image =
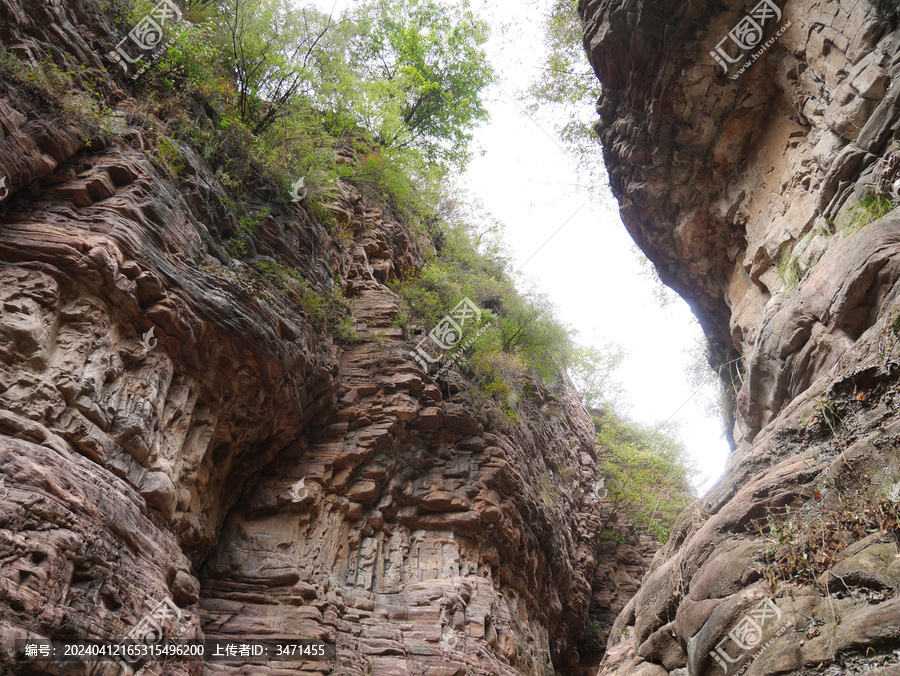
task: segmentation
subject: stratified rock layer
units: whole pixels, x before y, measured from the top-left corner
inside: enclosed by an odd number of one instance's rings
[[[896,448],[900,423],[900,210],[900,50],[899,9],[894,2],[678,3],[661,0],[588,0],[580,5],[589,57],[603,85],[597,127],[624,223],[666,281],[689,301],[710,339],[712,361],[736,394],[732,402],[734,452],[719,483],[682,517],[675,537],[658,555],[636,598],[618,618],[601,674],[794,674],[897,673],[900,656],[900,592],[897,504],[900,494],[900,460]],[[762,38],[736,29],[733,34],[754,48],[739,49],[728,33],[749,16],[764,22]]]
[[[601,628],[630,600],[654,546],[630,548],[599,540],[610,510],[587,490],[597,478],[593,425],[566,381],[554,397],[535,385],[522,400],[515,426],[473,402],[457,373],[434,379],[409,358],[411,343],[397,327],[398,299],[386,285],[421,264],[429,243],[366,201],[348,184],[336,184],[328,206],[338,225],[328,230],[265,186],[255,188],[244,211],[258,216],[243,262],[233,258],[222,244],[238,233],[240,214],[215,173],[166,126],[163,113],[124,94],[128,84],[107,54],[121,37],[91,2],[0,0],[1,39],[26,70],[39,53],[119,105],[111,122],[117,133],[103,133],[23,76],[0,81],[0,172],[9,191],[0,208],[0,672],[38,674],[39,666],[12,662],[16,638],[123,638],[158,608],[167,608],[166,637],[259,639],[276,636],[318,637],[338,646],[338,663],[204,665],[198,662],[151,666],[150,673],[320,673],[457,675],[574,673],[591,598]],[[289,269],[313,289],[328,293],[337,283],[350,300],[358,341],[342,343],[311,323],[301,301],[282,287]],[[118,674],[118,665],[102,662],[91,674]],[[340,161],[353,161],[352,152],[342,148]]]

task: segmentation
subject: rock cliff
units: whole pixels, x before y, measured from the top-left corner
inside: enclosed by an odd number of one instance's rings
[[[5,48],[0,81],[0,304],[0,673],[61,673],[58,667],[15,660],[16,638],[124,638],[160,603],[170,603],[164,631],[185,639],[302,636],[322,639],[337,647],[337,662],[206,665],[197,661],[152,665],[145,673],[519,674],[592,673],[580,666],[601,654],[582,640],[588,613],[605,629],[631,597],[655,548],[647,540],[635,548],[599,538],[610,508],[588,490],[597,479],[598,452],[591,420],[564,379],[557,398],[535,385],[519,408],[521,422],[513,425],[476,404],[458,375],[430,376],[409,355],[416,332],[397,329],[398,298],[386,284],[420,266],[432,242],[345,183],[336,184],[326,205],[337,225],[326,229],[308,202],[284,202],[270,185],[255,185],[249,203],[236,205],[219,173],[170,131],[163,107],[135,101],[128,77],[109,56],[123,33],[110,20],[107,2],[0,0],[0,40]],[[304,298],[346,295],[357,340],[343,340],[314,320]],[[35,74],[48,68],[66,72],[79,90],[75,99],[49,91]],[[259,215],[241,258],[224,245],[243,225],[237,207]],[[91,99],[113,106],[110,118],[96,125]],[[118,674],[118,665],[103,661],[90,674]],[[283,283],[286,269],[305,290],[300,296]],[[354,162],[354,150],[341,148],[339,161]]]
[[[601,674],[677,675],[898,673],[900,662],[900,550],[898,546],[900,391],[900,88],[900,7],[894,2],[727,1],[682,3],[663,0],[582,0],[580,8],[589,58],[603,86],[597,127],[624,224],[663,278],[689,302],[710,340],[710,363],[719,370],[731,395],[730,420],[734,449],[722,480],[682,516],[676,535],[658,555],[637,596],[619,617]]]

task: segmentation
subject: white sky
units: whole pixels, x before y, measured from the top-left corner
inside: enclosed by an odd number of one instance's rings
[[[728,449],[719,419],[707,417],[695,398],[679,409],[693,395],[684,375],[688,349],[702,336],[698,323],[680,297],[666,309],[660,308],[654,296],[654,284],[642,271],[633,242],[621,222],[615,201],[609,196],[602,205],[590,201],[586,192],[572,185],[578,183],[573,162],[550,137],[556,137],[551,125],[534,123],[508,96],[516,97],[540,71],[544,54],[542,31],[544,0],[526,4],[518,0],[472,0],[474,9],[492,25],[492,37],[486,49],[498,72],[500,88],[492,87],[489,97],[490,123],[477,130],[476,142],[484,152],[473,160],[462,182],[506,227],[506,241],[523,273],[558,306],[561,320],[577,330],[581,343],[619,342],[628,352],[619,374],[627,390],[626,407],[634,420],[657,425],[673,416],[685,445],[701,471],[697,486],[702,493],[721,475]],[[323,11],[339,14],[348,0],[314,0]],[[547,243],[547,239],[569,218],[573,218]],[[605,183],[605,176],[596,176],[593,183]]]

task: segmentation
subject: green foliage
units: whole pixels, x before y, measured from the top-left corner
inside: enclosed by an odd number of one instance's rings
[[[541,115],[551,122],[569,154],[578,162],[579,171],[588,185],[592,185],[598,176],[606,174],[602,163],[602,154],[598,152],[598,139],[592,127],[596,117],[595,105],[600,93],[600,84],[594,75],[587,60],[582,42],[582,29],[577,10],[577,0],[552,0],[545,24],[545,44],[547,56],[540,74],[526,92],[532,114]]]
[[[690,480],[696,473],[682,444],[671,436],[659,430],[651,430],[634,423],[628,423],[607,412],[594,419],[598,429],[598,441],[604,461],[600,467],[608,492],[607,499],[614,504],[614,513],[623,515],[628,523],[651,534],[661,543],[666,542],[678,515],[693,499],[690,493]]]
[[[302,176],[310,196],[304,205],[326,226],[332,219],[316,207],[338,179],[352,182],[368,197],[381,201],[396,216],[416,221],[429,216],[450,167],[461,167],[468,157],[471,125],[487,116],[481,95],[493,74],[481,48],[487,36],[486,27],[467,9],[430,0],[368,0],[336,20],[312,7],[299,7],[291,0],[215,0],[193,3],[181,24],[167,31],[166,49],[135,82],[154,86],[145,93],[160,102],[162,116],[177,130],[177,137],[194,145],[207,161],[233,180],[239,200],[246,201],[254,185],[275,183],[287,186],[282,199],[287,203],[289,187]],[[338,148],[351,146],[360,162],[338,161]],[[131,14],[140,13],[144,5],[138,2]]]
[[[187,169],[183,146],[192,145],[213,168],[231,196],[223,201],[240,224],[225,245],[233,256],[254,260],[261,214],[250,212],[258,190],[282,185],[281,206],[290,208],[288,190],[302,176],[309,193],[302,206],[347,246],[351,237],[320,204],[339,180],[346,180],[418,229],[437,216],[433,208],[449,169],[462,167],[468,158],[472,124],[487,118],[482,94],[493,75],[482,48],[488,29],[467,6],[430,0],[367,0],[336,20],[314,8],[299,6],[291,0],[194,0],[184,5],[185,17],[177,26],[167,26],[165,47],[153,53],[145,71],[129,85],[141,95],[143,110],[162,118],[172,131],[166,136],[145,122],[155,140],[152,156],[173,178]],[[502,320],[513,326],[525,316],[529,328],[513,336],[487,308],[485,318],[498,324],[485,330],[463,356],[482,355],[466,367],[479,378],[489,396],[503,402],[503,410],[514,419],[522,364],[550,371],[535,357],[538,328],[550,335],[552,328],[540,323],[552,313],[543,307],[538,318],[528,318],[509,281],[497,276],[502,268],[478,259],[461,229],[452,225],[442,243],[449,257],[426,267],[420,288],[409,287],[409,301],[435,322],[459,301],[460,290],[489,303],[506,294],[509,308]],[[354,339],[348,304],[337,285],[328,293],[316,293],[293,273],[257,268],[264,275],[247,283],[251,291],[289,299],[318,328],[330,328],[339,339]],[[152,0],[98,0],[93,9],[128,10],[122,30],[138,21],[154,4]],[[46,89],[71,89],[68,79],[49,82]],[[467,271],[477,272],[466,285],[455,281]]]
[[[433,0],[368,0],[352,15],[358,29],[351,48],[354,63],[362,64],[368,73],[375,75],[379,86],[358,89],[355,97],[348,96],[352,109],[361,114],[363,126],[376,132],[376,139],[384,146],[398,148],[419,147],[429,162],[442,161],[460,167],[464,166],[469,156],[468,149],[473,123],[487,119],[487,111],[481,99],[482,92],[494,76],[482,48],[488,37],[487,23],[477,18],[465,2],[447,4]]]
[[[249,214],[241,215],[238,219],[238,225],[234,233],[230,238],[226,240],[226,245],[232,256],[243,258],[249,255],[253,247],[253,237],[260,220],[266,217],[269,213],[268,206],[258,210],[252,218]],[[231,183],[230,179],[227,175],[223,175],[227,184]]]
[[[185,169],[186,163],[185,159],[178,147],[169,139],[165,137],[161,137],[157,142],[156,147],[157,155],[159,159],[166,168],[167,172],[173,177],[182,175]]]
[[[557,320],[555,308],[545,296],[534,292],[522,293],[514,287],[501,246],[467,220],[474,215],[446,202],[440,209],[445,220],[437,221],[434,236],[440,246],[437,252],[417,274],[408,276],[393,286],[401,298],[404,313],[427,329],[434,327],[465,296],[482,308],[482,320],[489,324],[472,344],[464,368],[512,417],[526,374],[543,382],[553,382],[567,362],[570,349],[569,330]],[[479,240],[484,250],[493,255],[489,256],[479,251]]]
[[[432,235],[437,244],[438,251],[418,273],[408,276],[394,287],[403,299],[405,312],[426,326],[433,326],[464,297],[468,297],[482,308],[491,312],[516,290],[506,275],[507,269],[504,261],[496,261],[481,254],[475,241],[467,217],[457,203],[449,204],[445,201],[439,208],[441,220],[434,223]]]
[[[355,342],[358,338],[354,325],[349,303],[342,289],[338,280],[329,293],[323,294],[307,291],[301,294],[300,304],[304,313],[313,325],[320,329],[328,328],[336,340],[343,342]]]
[[[421,269],[397,282],[392,287],[400,295],[405,327],[419,326],[427,331],[434,327],[464,298],[468,298],[481,308],[481,324],[476,328],[466,327],[464,350],[452,355],[457,369],[478,386],[471,394],[484,403],[492,400],[494,412],[510,423],[519,422],[518,406],[529,378],[555,386],[561,370],[568,362],[570,351],[569,330],[556,319],[556,310],[546,297],[534,292],[520,292],[515,288],[497,222],[474,205],[464,205],[457,199],[447,198],[439,206],[430,222],[431,235],[436,244],[436,252]]]
[[[249,251],[248,245],[246,240],[242,238],[232,238],[227,241],[227,246],[231,254],[239,258],[242,258],[248,255]]]
[[[889,199],[877,198],[873,195],[869,194],[851,207],[840,221],[839,229],[844,235],[848,235],[880,219],[893,210],[895,206]]]
[[[553,0],[545,25],[545,44],[547,51],[544,72],[540,80],[533,85],[531,90],[536,97],[557,104],[570,104],[595,99],[599,93],[599,84],[588,66],[582,43],[582,27],[578,16],[577,1],[569,0]]]
[[[559,491],[552,485],[550,477],[546,475],[542,475],[540,488],[538,490],[538,496],[546,507],[552,507],[554,498],[558,495]]]
[[[586,623],[584,635],[587,640],[594,648],[601,649],[605,648],[605,638],[603,626],[599,622],[589,617]]]
[[[234,97],[234,82],[223,63],[226,51],[221,42],[212,10],[207,9],[192,17],[195,21],[184,21],[175,29],[170,29],[164,52],[154,68],[138,78],[138,82],[147,81],[158,75],[164,78],[164,84],[168,89],[178,91],[196,91],[214,100],[222,96]],[[227,84],[227,89],[222,89]]]
[[[819,239],[819,250],[823,246],[822,241],[834,234],[833,222],[823,218],[818,218],[812,228],[798,238],[785,241],[779,247],[774,257],[774,263],[778,266],[779,274],[785,285],[785,289],[790,292],[796,289],[806,273],[818,263],[818,258],[814,256],[816,252],[816,240]]]
[[[627,544],[632,543],[633,539],[619,529],[611,527],[606,527],[601,533],[601,540],[606,541],[612,541],[618,544]]]
[[[556,319],[556,309],[546,295],[531,291],[525,294],[513,293],[504,298],[503,312],[498,312],[502,341],[501,351],[520,355],[529,372],[542,381],[548,382],[554,379],[559,371],[566,366],[569,349],[569,330]]]
[[[57,116],[57,122],[64,125],[80,125],[93,134],[121,135],[124,126],[116,119],[104,100],[102,85],[94,73],[83,64],[65,70],[54,63],[51,53],[42,54],[38,52],[34,56],[39,59],[35,64],[27,65],[6,47],[0,47],[0,76],[17,84],[40,105]],[[85,146],[90,147],[89,138],[82,136]]]
[[[200,90],[221,114],[223,127],[240,126],[249,136],[264,142],[265,165],[278,162],[280,143],[289,140],[304,156],[299,166],[316,165],[318,155],[351,128],[369,133],[377,146],[395,151],[389,161],[414,165],[401,170],[415,180],[432,173],[436,163],[441,173],[451,166],[462,168],[469,156],[472,124],[488,116],[481,97],[493,74],[481,48],[487,37],[487,26],[465,7],[445,5],[435,0],[368,0],[336,21],[313,7],[299,7],[291,0],[217,0],[208,7],[200,6],[172,36],[156,79],[179,90],[186,88]],[[316,143],[323,135],[305,132],[322,126],[332,143]],[[277,128],[270,138],[260,138]]]
[[[310,288],[305,279],[295,270],[290,269],[279,263],[274,264],[263,261],[255,261],[255,268],[262,274],[256,281],[263,281],[274,288],[281,297],[296,307],[317,330],[328,330],[335,339],[341,342],[354,342],[359,339],[354,326],[349,302],[343,291],[340,276],[328,292],[320,293]]]
[[[527,373],[525,366],[517,356],[476,348],[473,356],[468,363],[468,371],[480,384],[480,392],[475,393],[476,398],[493,400],[498,406],[499,413],[506,422],[513,424],[521,422],[521,418],[517,410],[517,406]]]
[[[625,352],[620,345],[609,343],[602,347],[594,346],[577,346],[571,352],[568,373],[586,408],[591,409],[607,408],[621,410],[621,401],[624,397],[624,385],[613,376],[624,360]]]
[[[434,193],[430,188],[436,184],[440,176],[422,176],[420,181],[416,181],[410,174],[415,170],[408,161],[410,153],[400,155],[388,149],[376,148],[365,154],[356,167],[348,167],[345,171],[344,178],[358,188],[368,197],[391,207],[397,216],[411,219],[429,216],[432,210],[430,205],[434,200]]]
[[[289,0],[219,0],[217,18],[225,70],[231,74],[235,84],[237,113],[242,123],[255,135],[261,134],[283,117],[288,115],[294,99],[312,88],[312,71],[308,66],[310,59],[324,37],[335,26],[330,18],[310,7],[299,9]]]
[[[789,257],[783,264],[779,266],[779,271],[783,280],[785,281],[786,289],[791,290],[796,289],[802,276],[803,272],[798,260],[796,257]]]
[[[507,253],[502,243],[502,225],[475,205],[464,205],[457,199],[448,196],[437,208],[431,234],[438,250],[421,269],[392,285],[400,297],[404,320],[396,324],[406,327],[417,325],[427,330],[437,326],[443,317],[466,296],[482,309],[482,325],[456,367],[480,386],[475,396],[492,400],[507,420],[518,421],[517,407],[529,378],[555,388],[561,370],[567,369],[585,404],[592,407],[620,405],[624,387],[613,377],[624,356],[622,348],[612,344],[599,347],[585,347],[574,344],[571,331],[557,319],[555,308],[546,296],[533,291],[520,292],[514,285]]]
[[[780,245],[775,258],[775,261],[778,266],[779,274],[785,285],[786,291],[792,291],[797,288],[804,273],[799,262],[799,257],[793,254],[793,250],[796,248],[797,240],[788,240]]]

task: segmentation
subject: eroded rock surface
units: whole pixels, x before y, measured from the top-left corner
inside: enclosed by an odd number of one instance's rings
[[[589,58],[604,86],[597,127],[625,225],[668,283],[689,301],[712,344],[711,359],[732,390],[733,453],[721,482],[681,517],[676,536],[661,550],[634,601],[619,615],[601,674],[679,675],[896,673],[900,664],[898,549],[900,353],[900,210],[896,183],[900,175],[900,8],[892,2],[667,2],[663,0],[589,0],[580,4]],[[736,32],[757,48],[741,49],[727,35],[749,15],[763,22],[764,36]]]

